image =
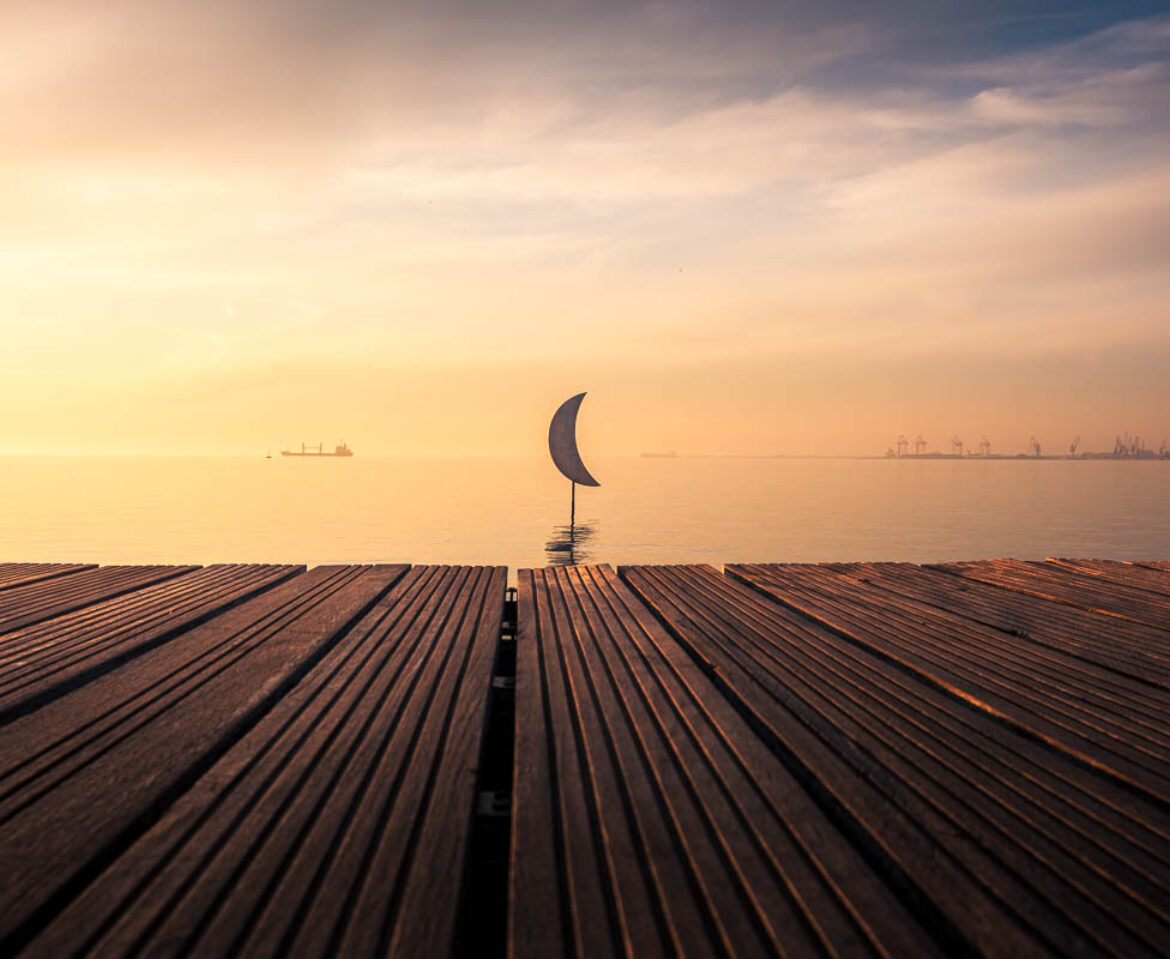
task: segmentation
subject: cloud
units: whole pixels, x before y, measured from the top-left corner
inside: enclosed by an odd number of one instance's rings
[[[602,375],[634,357],[674,372],[716,361],[730,370],[719,383],[744,394],[767,390],[766,364],[898,364],[916,357],[1028,356],[1035,359],[1166,342],[1170,108],[1170,19],[1121,24],[1061,42],[947,50],[948,26],[909,2],[878,18],[869,5],[673,4],[450,4],[111,2],[106,4],[9,2],[0,11],[9,56],[0,65],[0,93],[19,107],[0,116],[0,243],[0,322],[31,359],[10,360],[20,381],[143,386],[223,369],[243,382],[270,363],[336,364],[385,355],[418,369],[579,362]],[[36,353],[45,334],[19,325],[19,317],[54,316],[56,354]],[[988,31],[1019,27],[1000,7],[990,8]]]

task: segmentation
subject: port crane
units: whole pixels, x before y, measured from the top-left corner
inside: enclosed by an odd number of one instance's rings
[[[1081,438],[1078,434],[1071,443],[1069,447],[1069,454],[1070,458],[1075,458],[1077,449],[1081,441]]]
[[[923,436],[919,434],[915,441],[914,445],[915,455],[919,456],[925,453],[926,447],[926,442]]]
[[[1041,455],[1041,444],[1034,435],[1029,438],[1028,449],[1029,453],[1035,457],[1039,458]]]
[[[963,442],[956,434],[952,439],[952,448],[953,454],[960,458],[963,456]]]
[[[979,455],[984,458],[989,457],[991,453],[991,445],[989,440],[986,435],[983,435],[978,445]]]
[[[904,434],[898,436],[896,443],[896,457],[902,457],[907,454],[908,444],[908,440]]]
[[[1122,457],[1129,456],[1138,456],[1143,454],[1147,451],[1144,442],[1141,437],[1136,435],[1132,437],[1127,432],[1117,437],[1115,442],[1114,455]]]

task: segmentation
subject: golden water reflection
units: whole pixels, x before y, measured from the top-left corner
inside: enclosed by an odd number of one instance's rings
[[[485,459],[265,458],[262,450],[252,458],[0,457],[0,562],[200,563],[241,562],[350,563],[393,562],[505,565],[514,570],[570,560],[561,525],[570,519],[571,489],[546,457]],[[996,557],[1093,556],[1119,559],[1168,558],[1170,536],[1170,462],[820,460],[599,457],[590,458],[603,486],[576,490],[577,515],[588,519],[574,528],[572,561],[617,564],[897,560],[917,562]]]

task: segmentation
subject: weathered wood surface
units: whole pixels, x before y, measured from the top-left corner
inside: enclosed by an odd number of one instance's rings
[[[826,568],[926,604],[938,607],[1011,634],[1106,667],[1137,681],[1170,689],[1170,645],[1165,632],[1155,627],[1057,603],[1037,602],[1035,598],[971,579],[958,579],[945,571],[901,563],[860,563],[856,564],[826,564]]]
[[[41,706],[199,624],[304,570],[294,566],[211,566],[0,636],[0,725]]]
[[[938,568],[1032,596],[1097,611],[1170,630],[1170,594],[1154,592],[1148,589],[1114,581],[1110,578],[1058,567],[1053,564],[1011,560],[996,560],[970,563],[941,564]]]
[[[53,578],[0,592],[0,634],[50,619],[141,588],[197,570],[195,566],[112,566],[80,571],[68,576]]]
[[[0,787],[0,943],[8,936],[18,941],[99,873],[154,816],[194,784],[206,767],[235,743],[350,627],[405,571],[404,567],[319,567],[187,632],[4,726]]]
[[[840,827],[858,830],[857,841],[887,867],[891,884],[903,883],[922,914],[935,916],[941,941],[987,954],[1018,955],[1048,951],[1061,955],[1093,955],[1113,951],[1128,955],[1155,955],[1170,934],[1167,922],[1170,823],[1163,807],[1134,795],[1065,756],[1013,731],[962,697],[947,694],[919,674],[836,629],[825,628],[752,587],[706,567],[624,568],[623,577],[694,653],[706,660],[733,701],[762,727],[777,754],[798,765],[838,811]]]
[[[595,955],[744,955],[928,955],[935,949],[931,939],[798,781],[764,745],[693,660],[607,567],[519,572],[515,813],[513,833],[511,951],[514,956]]]
[[[1163,689],[1133,682],[1115,672],[939,609],[910,601],[825,568],[778,565],[728,565],[728,573],[786,605],[892,660],[921,678],[1141,790],[1160,802],[1170,802],[1170,693]]]
[[[5,590],[62,576],[85,570],[97,568],[94,564],[28,563],[0,563],[0,590]]]
[[[1170,706],[1170,565],[1058,559],[1039,563],[774,565],[521,571],[516,643],[502,568],[225,566],[98,569],[80,564],[0,564],[0,955],[487,955],[833,955],[1162,956],[1170,936]]]
[[[92,956],[166,952],[177,941],[193,954],[376,955],[442,956],[449,952],[475,798],[474,788],[505,586],[504,569],[417,567],[404,577],[336,641],[290,691],[204,774],[147,832],[127,847],[29,947],[30,955],[60,956],[83,949]]]
[[[1170,571],[1137,563],[1100,560],[1068,559],[1048,559],[1047,564],[1131,586],[1146,589],[1164,598],[1170,590]]]

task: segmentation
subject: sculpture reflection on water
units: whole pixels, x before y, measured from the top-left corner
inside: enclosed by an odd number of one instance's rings
[[[571,523],[567,525],[554,527],[550,538],[545,545],[547,566],[570,566],[588,562],[592,555],[590,544],[596,534],[597,523]]]

